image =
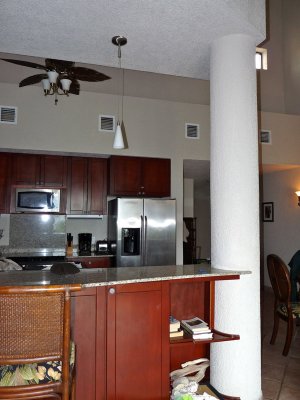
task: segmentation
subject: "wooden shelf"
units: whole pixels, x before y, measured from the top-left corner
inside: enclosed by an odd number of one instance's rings
[[[217,399],[223,400],[225,398],[208,382],[200,382],[199,385],[198,389],[196,393],[197,394],[202,394],[205,392],[212,396],[213,396]]]
[[[212,329],[213,334],[213,338],[212,339],[208,339],[194,340],[191,335],[185,332],[183,337],[171,338],[170,339],[170,344],[172,345],[176,345],[180,343],[185,343],[192,342],[197,345],[197,344],[210,343],[227,341],[238,340],[240,339],[240,336],[235,334],[230,334],[218,331],[219,330]]]

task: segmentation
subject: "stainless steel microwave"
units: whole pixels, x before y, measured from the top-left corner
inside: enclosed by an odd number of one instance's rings
[[[41,213],[39,212],[48,213],[60,213],[60,189],[40,189],[16,188],[16,212],[28,212]]]

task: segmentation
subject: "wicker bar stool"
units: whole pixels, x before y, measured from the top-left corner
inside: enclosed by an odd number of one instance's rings
[[[73,346],[70,343],[70,293],[81,289],[80,285],[71,285],[69,286],[33,286],[11,287],[0,287],[0,399],[28,400],[33,399],[54,399],[69,400],[70,393],[74,393],[73,379],[70,366],[70,351]]]

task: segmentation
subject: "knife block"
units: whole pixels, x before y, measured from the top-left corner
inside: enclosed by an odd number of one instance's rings
[[[72,256],[73,254],[73,243],[71,242],[72,243],[68,243],[66,247],[66,255],[68,256]]]

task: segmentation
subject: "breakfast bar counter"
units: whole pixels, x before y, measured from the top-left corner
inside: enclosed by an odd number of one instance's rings
[[[181,279],[202,278],[206,278],[210,280],[217,280],[232,279],[232,276],[250,273],[247,271],[231,271],[212,268],[209,264],[197,264],[193,265],[149,266],[141,267],[103,268],[88,268],[80,269],[78,273],[61,275],[55,274],[48,270],[32,271],[0,271],[0,286],[37,285],[42,285],[81,284],[83,288],[133,283],[137,283]]]
[[[39,285],[61,285],[80,284],[83,290],[72,293],[72,316],[71,320],[72,336],[76,346],[76,400],[116,400],[120,399],[159,400],[170,400],[170,372],[177,369],[186,361],[210,357],[210,346],[217,342],[225,342],[239,339],[238,332],[224,333],[219,331],[214,322],[216,281],[236,281],[240,279],[240,275],[249,274],[249,271],[231,271],[212,268],[208,263],[203,264],[112,268],[81,268],[77,273],[60,275],[49,270],[31,271],[8,271],[0,272],[0,286]],[[208,324],[213,333],[213,338],[196,341],[189,335],[178,338],[170,339],[169,330],[169,320],[170,314],[179,320],[187,319],[198,316]]]

